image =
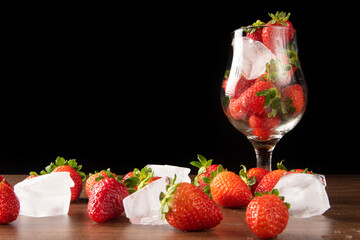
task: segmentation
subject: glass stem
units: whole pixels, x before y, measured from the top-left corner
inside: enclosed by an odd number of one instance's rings
[[[251,141],[253,146],[255,150],[257,162],[257,168],[261,168],[266,169],[270,171],[273,169],[271,169],[272,164],[271,159],[272,161],[272,153],[278,140],[274,140],[270,141],[262,142],[255,141]]]
[[[257,168],[261,168],[266,169],[270,171],[271,171],[271,164],[273,148],[256,148],[255,150],[257,162]]]

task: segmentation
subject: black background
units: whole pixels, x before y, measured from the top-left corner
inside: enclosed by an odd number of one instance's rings
[[[202,5],[173,3],[165,4],[130,2],[114,5],[85,4],[81,6],[48,5],[15,7],[7,15],[3,31],[5,42],[2,46],[4,64],[1,84],[0,173],[27,173],[32,170],[39,171],[58,156],[77,159],[86,173],[110,167],[114,172],[123,174],[136,167],[140,168],[148,163],[169,164],[190,167],[189,162],[195,160],[198,153],[237,172],[243,163],[249,168],[255,166],[255,154],[249,141],[228,122],[220,105],[220,88],[230,49],[232,31],[244,25],[248,25],[259,19],[268,22],[268,12],[284,11],[291,12],[290,20],[297,31],[300,59],[309,90],[309,104],[304,117],[294,129],[283,137],[274,150],[273,165],[283,159],[288,168],[308,168],[319,173],[359,173],[359,163],[357,151],[358,125],[358,97],[356,59],[359,50],[356,32],[357,26],[351,26],[356,17],[347,6],[308,6],[298,3],[278,5],[217,3]]]

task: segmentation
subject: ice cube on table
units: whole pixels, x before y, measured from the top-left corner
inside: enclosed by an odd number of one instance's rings
[[[325,188],[326,184],[325,176],[321,175],[316,175],[300,173],[285,173],[280,179],[274,188],[279,190],[280,196],[285,196],[285,201],[291,204],[289,211],[289,215],[293,217],[304,218],[321,215],[330,208],[330,205],[327,193]]]
[[[185,182],[190,183],[191,183],[191,178],[190,180],[189,174],[191,170],[190,168],[181,167],[169,165],[162,165],[150,164],[146,166],[150,168],[151,168],[154,173],[154,176],[165,177],[174,178],[175,174],[176,174],[177,177],[175,183]]]
[[[15,185],[14,188],[15,193],[19,199],[20,203],[20,215],[34,217],[44,217],[62,215],[68,214],[70,204],[71,194],[70,188],[74,186],[74,183],[70,176],[70,172],[53,172],[53,173],[36,177],[35,178],[27,179]]]
[[[260,77],[260,75],[265,73],[266,67],[266,63],[270,62],[271,59],[276,59],[276,57],[262,42],[251,39],[243,36],[243,29],[239,29],[234,32],[234,36],[232,44],[233,46],[233,56],[232,63],[226,87],[226,94],[231,97],[233,97],[235,93],[236,86],[242,74],[247,80],[252,80]]]
[[[170,183],[168,177],[163,177],[149,184],[125,198],[123,201],[125,213],[127,218],[129,218],[132,224],[155,225],[167,224],[167,222],[161,220],[161,206],[159,197],[161,192],[166,192],[166,186]]]

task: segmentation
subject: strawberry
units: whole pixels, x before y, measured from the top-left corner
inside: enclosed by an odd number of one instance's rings
[[[7,180],[2,176],[0,174],[0,182],[5,182],[3,183],[7,185],[12,188],[14,188],[10,185],[12,184],[9,184]]]
[[[257,136],[261,140],[268,140],[273,131],[272,130],[280,124],[280,117],[278,116],[272,117],[268,117],[267,114],[262,114],[262,116],[258,116],[254,115],[250,116],[249,121],[250,127],[253,128],[253,134]]]
[[[246,37],[250,38],[254,40],[262,42],[262,26],[266,24],[258,19],[256,22],[251,25],[253,27],[245,29],[246,35]]]
[[[194,180],[194,185],[199,187],[202,189],[208,185],[208,184],[204,182],[202,178],[205,177],[209,177],[211,176],[211,172],[214,171],[216,172],[218,168],[218,165],[216,164],[212,164],[213,159],[208,160],[203,156],[200,154],[198,154],[197,157],[199,161],[194,161],[190,162],[190,164],[198,168],[199,168],[198,173]]]
[[[282,100],[288,102],[291,106],[292,108],[293,116],[295,116],[299,114],[299,113],[303,111],[305,104],[305,99],[303,89],[301,85],[297,84],[293,84],[293,85],[288,86],[284,89],[282,98],[284,99]]]
[[[269,15],[272,19],[267,23],[263,29],[262,34],[262,39],[265,46],[269,49],[276,55],[284,48],[285,48],[286,44],[292,40],[295,30],[293,26],[289,20],[290,13],[286,14],[285,12],[276,12],[276,14],[269,13]],[[270,27],[272,26],[282,26],[286,28],[282,28]]]
[[[234,107],[236,103],[236,98],[231,98],[229,104],[229,110],[231,117],[232,117],[237,120],[244,120],[249,118],[248,114],[243,110],[241,109],[236,111]]]
[[[144,187],[152,182],[157,180],[161,178],[162,177],[154,176],[153,177],[154,173],[151,168],[149,168],[146,166],[140,170],[136,168],[135,168],[133,172],[130,172],[125,175],[123,180],[125,185],[128,189],[129,192],[132,193]]]
[[[264,112],[264,108],[266,97],[265,95],[258,95],[258,93],[274,88],[274,84],[271,83],[267,81],[260,81],[255,83],[241,94],[239,98],[237,98],[233,104],[233,110],[236,112],[242,112],[250,117],[252,115],[259,115],[263,113]]]
[[[127,178],[133,177],[134,172],[132,171],[133,172],[128,172],[123,178],[124,182]]]
[[[19,214],[20,208],[20,203],[17,197],[14,192],[13,188],[7,183],[5,179],[1,179],[3,180],[0,183],[0,224],[6,224],[12,222],[16,220]]]
[[[90,194],[87,211],[90,218],[96,222],[100,223],[120,216],[124,209],[123,203],[123,199],[129,195],[128,191],[124,184],[113,178],[106,177],[97,182],[94,186]]]
[[[308,170],[308,168],[304,168],[306,169],[293,169],[288,172],[297,173],[302,173],[309,174],[313,174],[313,172]]]
[[[247,207],[246,212],[246,222],[251,231],[257,236],[261,238],[269,238],[274,237],[283,232],[287,225],[289,217],[289,213],[288,208],[291,206],[288,204],[283,202],[283,197],[279,197],[279,192],[275,188],[271,193],[267,192],[265,195],[256,193],[255,197],[252,200]]]
[[[96,172],[93,174],[89,174],[89,178],[86,181],[85,186],[85,190],[88,197],[89,197],[93,187],[101,178],[111,177],[115,178],[117,177],[116,174],[112,173],[110,169],[109,167],[109,169],[100,171],[101,172]],[[101,176],[99,180],[99,175]]]
[[[166,194],[162,193],[161,196],[161,210],[163,218],[165,218],[170,225],[182,231],[199,231],[212,228],[218,225],[223,218],[221,211],[217,205],[212,201],[208,195],[204,193],[201,189],[191,184],[185,182],[174,184],[176,177],[176,175],[171,186],[168,186]]]
[[[81,171],[82,165],[78,165],[75,159],[67,160],[61,157],[57,157],[56,161],[55,159],[55,164],[51,162],[52,163],[39,173],[42,175],[49,174],[52,172],[69,172],[70,174],[71,179],[73,180],[75,185],[71,189],[71,202],[76,201],[79,197],[82,190],[83,186],[82,182],[85,181],[86,177],[85,173]],[[30,175],[35,175],[36,177],[37,173],[35,172],[31,172]]]
[[[283,175],[283,174],[287,172],[287,171],[286,167],[281,163],[284,161],[281,161],[281,162],[277,164],[278,169],[270,172],[264,176],[256,188],[255,191],[263,194],[267,191],[271,192],[279,180]]]
[[[210,193],[214,201],[222,207],[237,208],[245,207],[250,201],[252,196],[252,192],[246,183],[242,180],[240,176],[230,171],[224,171],[222,166],[219,165],[217,172],[213,172],[211,178],[204,177],[203,179],[205,183],[210,183],[210,187],[205,187],[204,190],[206,193]]]
[[[252,193],[254,193],[256,188],[262,179],[266,174],[270,172],[269,170],[261,168],[252,168],[248,170],[246,168],[243,164],[242,166],[241,164],[242,168],[239,173],[240,176],[247,185],[251,187]]]

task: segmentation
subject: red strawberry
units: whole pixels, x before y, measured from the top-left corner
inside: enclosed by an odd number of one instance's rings
[[[264,194],[256,194],[256,197],[251,201],[247,207],[246,212],[246,220],[247,224],[252,232],[257,236],[261,238],[270,238],[276,236],[282,232],[283,232],[287,225],[289,217],[288,204],[284,203],[282,197],[278,197],[279,193],[276,189],[270,193]]]
[[[262,39],[265,46],[269,49],[276,55],[285,48],[286,44],[292,40],[295,30],[290,21],[289,22],[290,13],[286,14],[285,12],[276,12],[276,14],[269,13],[269,15],[272,19],[267,23],[263,29],[262,34]],[[275,27],[270,27],[273,26],[284,26],[279,28]]]
[[[194,166],[199,168],[198,173],[194,180],[194,182],[195,186],[199,186],[202,189],[208,185],[210,185],[203,181],[203,177],[207,177],[210,178],[211,176],[211,172],[215,171],[216,172],[218,168],[218,165],[216,164],[212,164],[213,159],[208,160],[203,156],[200,154],[198,154],[197,157],[199,161],[193,161],[189,163]]]
[[[182,231],[198,231],[212,228],[218,225],[223,218],[221,211],[217,205],[212,201],[208,195],[204,193],[201,189],[191,184],[183,182],[175,185],[173,180],[171,185],[168,189],[166,194],[161,195],[162,199],[161,201],[163,218],[165,218],[170,225]]]
[[[257,136],[257,139],[260,140],[265,141],[270,139],[273,132],[271,131],[273,130],[258,128],[254,129],[253,130],[253,135]]]
[[[280,117],[278,116],[272,117],[268,117],[268,115],[267,114],[263,114],[260,116],[252,115],[249,119],[249,123],[251,128],[253,128],[253,134],[259,137],[260,140],[268,140],[269,138],[272,133],[272,129],[276,127],[280,124]]]
[[[14,192],[13,188],[7,184],[5,179],[3,179],[0,183],[0,224],[6,224],[12,222],[16,220],[19,214],[20,208],[20,203],[17,197]]]
[[[303,109],[305,105],[305,99],[303,89],[301,85],[297,84],[293,84],[293,85],[288,86],[284,89],[282,99],[283,97],[283,101],[288,102],[290,102],[293,107],[294,107],[293,112],[293,116],[295,116],[300,113]]]
[[[88,207],[87,211],[90,218],[96,222],[100,223],[120,216],[124,209],[123,203],[123,199],[129,195],[126,186],[113,178],[102,178],[99,182],[95,184],[89,198]]]
[[[281,161],[281,162],[277,164],[278,168],[279,169],[270,172],[264,176],[257,187],[256,186],[255,192],[258,192],[264,194],[266,191],[271,192],[279,180],[286,171],[287,173],[287,171],[286,167],[281,163],[284,161]]]
[[[313,174],[313,172],[308,170],[308,168],[304,168],[306,169],[293,169],[288,172],[297,173],[302,173],[309,174]]]
[[[264,91],[268,89],[274,88],[274,84],[271,83],[267,81],[260,81],[256,83],[255,83],[241,94],[240,97],[235,100],[233,107],[235,112],[243,112],[247,114],[248,116],[255,115],[261,115],[264,111],[264,107],[266,96],[260,96],[256,94]]]
[[[115,178],[117,177],[116,174],[112,173],[110,169],[106,169],[108,170],[103,170],[99,172],[95,172],[94,174],[89,174],[89,178],[86,181],[85,186],[85,190],[88,197],[89,197],[93,187],[98,181],[96,180],[100,180],[102,178],[110,177]],[[99,175],[101,175],[101,176],[99,179]]]
[[[266,174],[270,172],[269,170],[261,168],[252,168],[248,170],[246,168],[243,164],[242,166],[241,164],[242,168],[239,173],[240,176],[248,186],[251,186],[251,189],[254,194],[256,188],[262,179]]]
[[[248,113],[243,110],[235,110],[236,98],[231,98],[229,104],[229,110],[231,117],[232,117],[237,120],[244,120],[249,118]]]
[[[12,184],[9,184],[7,180],[2,176],[0,174],[0,182],[5,182],[3,183],[7,185],[12,188],[14,188],[10,185]]]
[[[221,165],[218,166],[218,172],[216,176],[212,176],[213,179],[204,178],[205,182],[210,183],[210,192],[212,197],[215,202],[221,206],[225,207],[234,208],[240,208],[246,206],[250,201],[252,196],[252,192],[246,183],[242,180],[240,176],[230,171],[223,171]],[[205,188],[204,191],[208,193],[208,189]]]
[[[123,178],[124,182],[127,178],[132,177],[133,177],[134,172],[128,172]]]
[[[264,29],[260,26],[265,25],[265,23],[259,20],[258,20],[250,26],[254,26],[245,30],[247,30],[247,32],[246,37],[250,38],[254,40],[262,42],[262,29]]]
[[[78,165],[75,159],[67,160],[61,157],[58,157],[55,161],[55,165],[54,163],[50,163],[50,165],[40,172],[41,175],[48,174],[52,172],[69,172],[71,177],[74,182],[75,186],[71,188],[71,202],[76,201],[79,197],[83,186],[82,181],[85,181],[86,177],[85,173],[81,171],[82,165]],[[31,172],[30,175],[37,175],[37,173],[35,172]]]

